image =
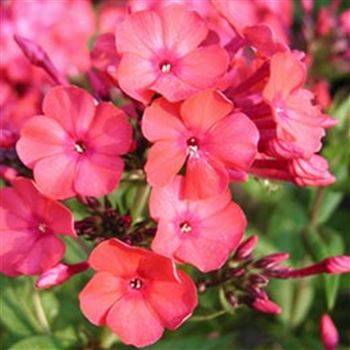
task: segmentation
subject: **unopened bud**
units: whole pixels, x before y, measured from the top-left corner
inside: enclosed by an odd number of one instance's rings
[[[0,132],[0,148],[5,149],[14,147],[15,144],[18,138],[18,136],[11,131],[6,129],[2,129],[1,127]]]
[[[36,66],[44,70],[52,79],[57,85],[68,85],[68,81],[57,69],[47,54],[40,45],[31,40],[15,34],[14,39],[24,54],[31,63]]]
[[[349,273],[350,271],[350,256],[334,256],[336,257],[331,257],[327,258],[323,261],[325,268],[325,272],[332,274]]]
[[[234,308],[238,306],[238,300],[237,298],[232,291],[228,291],[225,293],[225,297],[226,299],[229,303],[229,304],[233,306]]]
[[[282,310],[280,306],[279,306],[273,302],[271,300],[267,299],[256,298],[250,305],[253,309],[259,312],[270,314],[277,314],[281,313]]]
[[[258,236],[257,235],[253,235],[241,243],[238,247],[234,256],[234,259],[237,260],[243,260],[249,256],[252,252],[254,249],[256,245],[258,240]]]
[[[85,261],[83,262],[71,265],[60,263],[55,266],[41,274],[35,284],[37,288],[49,288],[63,283],[76,274],[84,271],[89,268],[89,264]]]
[[[276,266],[277,265],[286,260],[289,258],[289,254],[287,253],[276,253],[261,258],[254,263],[254,267],[260,268],[269,269]]]
[[[254,285],[262,286],[266,286],[268,284],[269,280],[266,276],[259,274],[252,274],[249,278],[250,283]]]
[[[321,319],[320,323],[320,327],[321,339],[324,346],[325,350],[335,350],[339,341],[338,332],[332,320],[328,314],[324,314]]]
[[[10,182],[15,179],[18,175],[18,172],[13,168],[8,166],[2,165],[0,165],[0,177],[6,181]]]

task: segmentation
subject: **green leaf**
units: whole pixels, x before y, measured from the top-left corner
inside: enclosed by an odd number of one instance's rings
[[[51,336],[34,336],[32,337],[26,338],[17,342],[8,349],[9,350],[63,350],[66,348],[60,342],[59,340]]]

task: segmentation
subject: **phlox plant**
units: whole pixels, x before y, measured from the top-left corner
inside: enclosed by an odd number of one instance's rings
[[[169,348],[286,349],[334,349],[350,343],[344,324],[349,325],[349,316],[341,313],[342,305],[349,305],[349,276],[336,276],[350,273],[349,209],[350,101],[348,95],[350,14],[345,1],[332,0],[323,7],[311,0],[132,0],[110,1],[69,0],[6,0],[1,2],[0,66],[1,146],[0,263],[4,294],[1,298],[4,349],[101,349],[133,347]],[[304,319],[311,313],[314,317],[309,325]],[[342,304],[335,304],[338,294]]]

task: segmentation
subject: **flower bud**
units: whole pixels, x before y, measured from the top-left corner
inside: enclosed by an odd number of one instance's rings
[[[273,254],[263,257],[255,262],[254,265],[255,267],[269,269],[288,259],[289,258],[289,254],[287,253],[276,253],[274,254]]]
[[[250,304],[250,307],[259,312],[270,314],[277,314],[281,313],[282,309],[276,304],[270,300],[269,299],[257,298]]]
[[[89,268],[88,262],[84,261],[79,263],[71,265],[60,263],[48,270],[41,274],[35,284],[37,288],[49,288],[63,283],[76,274],[84,271]]]
[[[9,148],[14,147],[15,144],[18,138],[12,131],[5,129],[1,128],[0,131],[0,148],[5,149]]]
[[[0,178],[4,179],[6,181],[10,182],[15,179],[18,175],[18,173],[14,168],[4,165],[0,165]]]
[[[243,260],[249,256],[252,252],[256,245],[258,240],[258,236],[257,235],[253,235],[248,238],[239,245],[236,251],[234,258],[236,260]]]
[[[321,319],[320,323],[320,327],[321,339],[324,346],[325,350],[335,350],[337,346],[339,338],[338,336],[338,332],[332,320],[328,314],[324,314]]]
[[[323,261],[325,268],[325,272],[332,274],[346,273],[350,273],[350,256],[334,256],[336,257],[331,257],[327,258]]]

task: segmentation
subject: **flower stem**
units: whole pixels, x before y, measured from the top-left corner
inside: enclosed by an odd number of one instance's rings
[[[214,312],[210,314],[206,315],[200,315],[191,317],[190,321],[198,322],[203,321],[211,320],[221,316],[227,313],[227,311],[225,310],[219,310],[221,311]]]
[[[32,298],[34,307],[39,323],[46,334],[47,333],[51,333],[51,329],[42,304],[41,298],[37,289],[34,289]]]

